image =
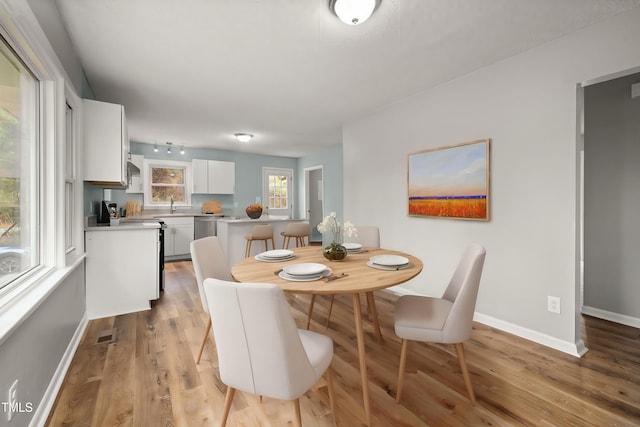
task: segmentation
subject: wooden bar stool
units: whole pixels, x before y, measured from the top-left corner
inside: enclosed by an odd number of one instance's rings
[[[296,241],[296,247],[308,246],[308,242],[310,235],[310,227],[309,223],[305,222],[295,222],[293,223],[289,223],[281,234],[284,237],[283,242],[283,249],[288,249],[291,237],[295,237]]]
[[[251,245],[254,240],[260,240],[264,241],[265,245],[265,250],[269,250],[268,241],[271,240],[272,246],[275,251],[275,245],[273,235],[273,225],[255,225],[250,235],[245,236],[246,242],[246,246],[245,257],[249,257],[251,252]]]

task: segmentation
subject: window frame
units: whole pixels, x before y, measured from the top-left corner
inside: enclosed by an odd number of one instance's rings
[[[192,191],[192,175],[191,162],[172,160],[149,159],[145,158],[143,163],[144,185],[144,208],[151,208],[168,207],[172,204],[169,202],[152,202],[152,190],[151,169],[154,167],[175,168],[184,169],[184,186],[185,202],[175,202],[174,207],[191,207]]]
[[[70,100],[71,104],[79,113],[76,118],[74,143],[76,148],[75,166],[78,173],[77,180],[81,181],[82,170],[78,163],[82,148],[76,143],[82,135],[77,131],[81,126],[81,105],[75,90],[55,53],[48,42],[27,2],[15,2],[9,9],[5,1],[0,1],[0,35],[38,82],[37,90],[39,99],[37,126],[37,154],[34,161],[34,174],[38,187],[35,198],[37,203],[29,208],[30,215],[39,219],[36,233],[40,247],[33,249],[37,254],[40,263],[0,289],[0,314],[7,314],[7,322],[0,322],[0,341],[27,317],[56,287],[65,276],[80,265],[85,256],[84,250],[77,250],[65,256],[65,231],[64,227],[65,197],[64,155],[65,143],[65,95]],[[83,192],[81,186],[76,185],[74,191],[74,239],[76,248],[83,248],[83,232],[84,226],[82,204]]]

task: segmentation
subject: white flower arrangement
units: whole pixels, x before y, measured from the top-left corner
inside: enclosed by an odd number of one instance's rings
[[[331,212],[328,216],[326,216],[322,222],[317,226],[317,230],[322,233],[329,232],[333,232],[333,243],[337,243],[340,236],[341,226],[338,220],[335,212]],[[349,221],[345,221],[342,227],[342,230],[345,236],[350,237],[357,237],[358,231],[354,224]]]

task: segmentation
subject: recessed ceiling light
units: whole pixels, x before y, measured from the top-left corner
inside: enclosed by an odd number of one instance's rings
[[[248,133],[235,133],[234,135],[238,140],[239,141],[243,143],[249,142],[252,139],[253,135]]]

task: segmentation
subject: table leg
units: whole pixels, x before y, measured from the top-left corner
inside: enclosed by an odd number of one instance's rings
[[[362,386],[364,406],[365,415],[365,419],[367,426],[371,426],[370,415],[370,406],[369,391],[368,378],[366,366],[366,357],[361,315],[360,298],[358,293],[354,293],[352,296],[353,302],[353,308],[357,339],[359,360],[361,375]]]
[[[377,311],[373,292],[367,292],[366,294],[367,298],[367,302],[369,307],[371,319],[373,321],[374,325],[375,332],[378,340],[382,345],[383,341],[383,336],[381,332],[378,320],[378,315]]]

